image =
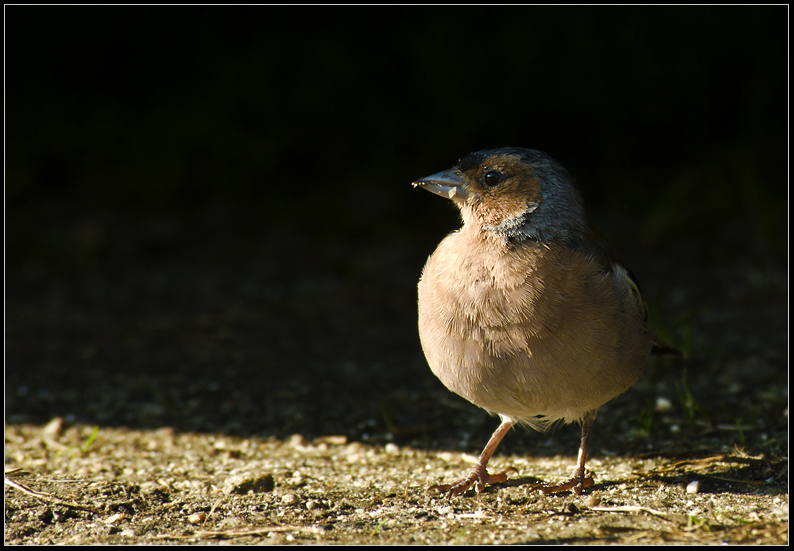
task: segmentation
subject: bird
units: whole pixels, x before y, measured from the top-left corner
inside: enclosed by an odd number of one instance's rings
[[[468,475],[458,482],[435,485],[429,489],[457,497],[473,487],[481,493],[487,485],[505,482],[512,468],[490,475],[486,466],[502,439],[517,423],[543,432],[559,421],[583,424],[577,463],[571,479],[559,484],[541,483],[531,486],[544,494],[571,490],[577,495],[594,483],[592,473],[585,467],[589,437],[599,407],[632,387],[640,379],[655,340],[647,327],[647,310],[635,278],[585,216],[582,196],[570,173],[550,155],[534,149],[508,147],[472,152],[449,169],[418,180],[411,185],[451,200],[460,210],[462,227],[446,236],[426,261],[418,285],[418,324],[421,346],[431,370],[449,390],[502,419]]]

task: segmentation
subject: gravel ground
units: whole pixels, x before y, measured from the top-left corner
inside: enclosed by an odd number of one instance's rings
[[[561,426],[547,435],[514,429],[494,456],[493,467],[518,469],[508,482],[452,499],[428,494],[427,487],[463,475],[499,422],[445,390],[424,363],[415,327],[415,286],[423,262],[448,227],[433,236],[400,219],[365,235],[344,229],[329,234],[262,222],[262,215],[237,204],[202,204],[178,214],[69,205],[56,200],[15,207],[7,212],[6,319],[5,542],[13,544],[370,543],[702,543],[788,543],[788,469],[787,270],[784,255],[746,253],[755,247],[728,232],[720,245],[695,236],[679,246],[623,253],[639,276],[661,334],[686,352],[687,360],[654,359],[635,388],[603,407],[594,427],[589,465],[597,482],[580,497],[567,493],[545,497],[528,489],[534,481],[560,481],[572,470],[578,444],[578,426]]]

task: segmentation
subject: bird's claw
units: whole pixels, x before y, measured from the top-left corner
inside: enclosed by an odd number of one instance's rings
[[[476,491],[481,494],[487,485],[506,482],[508,472],[519,472],[514,467],[510,467],[496,474],[489,474],[486,469],[480,467],[475,464],[469,476],[453,484],[443,484],[431,486],[427,491],[440,494],[445,492],[448,497],[453,497],[463,494],[473,486],[475,486]]]
[[[554,485],[546,483],[540,483],[530,486],[529,491],[537,489],[543,496],[553,493],[557,493],[572,490],[575,496],[581,495],[584,488],[594,485],[592,474],[588,469],[583,472],[578,472],[569,480],[560,484]]]

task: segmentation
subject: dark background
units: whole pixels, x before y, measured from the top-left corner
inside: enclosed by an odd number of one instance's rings
[[[769,409],[745,415],[773,415],[780,424],[786,389],[788,7],[435,7],[431,8],[107,7],[11,7],[6,9],[6,415],[10,422],[45,422],[56,415],[85,423],[285,436],[289,434],[449,438],[472,428],[469,419],[444,432],[460,412],[438,404],[455,399],[435,380],[424,362],[416,331],[415,288],[423,263],[440,239],[458,224],[454,206],[410,187],[412,180],[449,167],[472,150],[510,145],[542,149],[563,162],[581,185],[592,219],[639,276],[659,332],[688,353],[692,385],[710,418],[734,422],[744,400],[760,402],[747,388],[764,390]],[[639,391],[674,397],[680,366],[650,369]],[[626,415],[636,415],[644,400],[626,401]],[[496,423],[486,418],[479,430],[487,435]]]

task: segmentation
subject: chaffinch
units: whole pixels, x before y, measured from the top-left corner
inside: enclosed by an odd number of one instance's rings
[[[646,310],[637,283],[612,250],[586,220],[582,200],[570,174],[546,153],[523,148],[504,148],[471,153],[450,169],[413,182],[415,186],[450,199],[461,209],[463,227],[447,236],[427,261],[418,285],[419,329],[421,344],[431,369],[447,388],[499,417],[502,421],[467,477],[451,485],[433,486],[438,491],[458,496],[475,484],[478,492],[488,484],[506,481],[508,470],[490,475],[485,467],[503,437],[517,422],[542,431],[557,420],[582,423],[581,443],[574,477],[560,485],[535,484],[544,493],[572,490],[577,494],[594,482],[585,464],[589,434],[599,406],[629,389],[641,376],[654,340],[646,328]]]

